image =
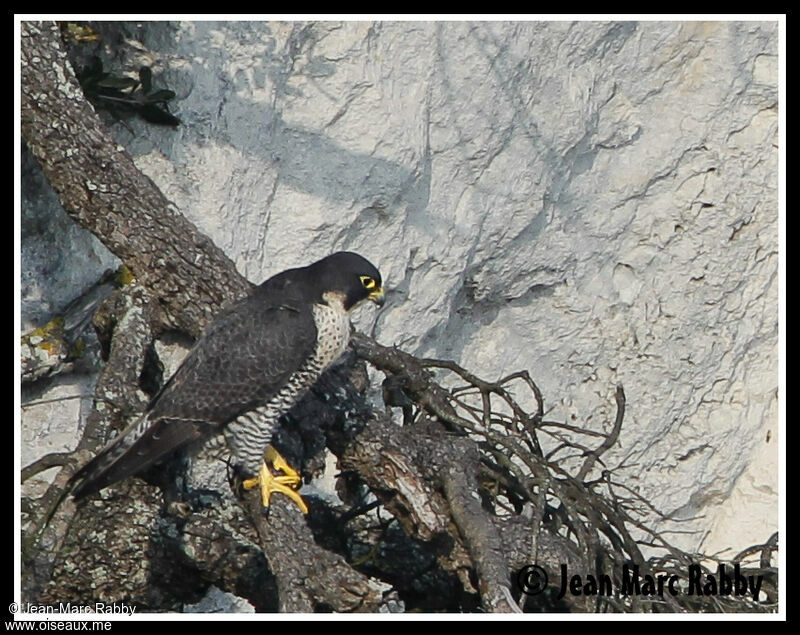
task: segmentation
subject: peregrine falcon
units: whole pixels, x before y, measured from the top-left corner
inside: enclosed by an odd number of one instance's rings
[[[300,483],[300,475],[269,445],[279,419],[346,349],[350,334],[349,311],[368,298],[381,307],[385,299],[380,272],[362,256],[351,252],[338,252],[310,265],[278,273],[254,289],[250,295],[226,309],[210,323],[173,376],[150,402],[147,412],[100,451],[98,455],[72,477],[72,495],[79,499],[158,463],[174,451],[223,433],[232,453],[234,465],[245,478],[243,485],[247,490],[260,486],[263,505],[268,507],[271,493],[284,492],[307,514],[307,505],[295,490]],[[273,475],[267,463],[284,473]]]

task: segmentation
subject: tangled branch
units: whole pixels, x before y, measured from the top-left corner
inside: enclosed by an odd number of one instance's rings
[[[607,435],[545,419],[542,393],[525,370],[492,382],[483,380],[450,360],[417,359],[394,348],[384,347],[363,336],[354,337],[354,347],[359,355],[387,374],[418,409],[412,419],[418,423],[431,415],[451,430],[466,433],[479,454],[477,473],[483,499],[495,520],[530,516],[528,562],[542,562],[541,539],[564,538],[559,554],[562,564],[577,556],[580,570],[593,574],[603,571],[621,572],[625,566],[637,565],[641,576],[685,575],[688,566],[699,563],[704,574],[716,573],[708,564],[720,564],[722,560],[684,552],[647,524],[648,514],[661,516],[648,501],[625,485],[617,470],[602,467],[596,480],[587,480],[621,435],[625,411],[625,394],[621,385],[615,390],[616,417]],[[776,542],[743,551],[727,564],[741,563],[747,555],[757,551],[762,555],[759,568],[742,568],[742,575],[765,575],[766,602],[757,603],[743,597],[699,598],[687,595],[653,597],[603,598],[595,610],[680,611],[694,610],[757,611],[775,610],[776,570],[769,567],[768,556],[777,547]],[[472,535],[481,515],[453,517],[462,535]],[[447,390],[433,376],[430,370],[445,370],[460,381]],[[542,434],[558,444],[544,455]],[[527,395],[534,405],[530,412],[520,405]],[[588,448],[589,441],[600,436],[602,441],[594,448]],[[643,548],[657,553],[645,559]],[[473,561],[485,558],[480,554],[472,553]],[[508,562],[505,571],[513,570],[515,562]],[[579,457],[584,457],[578,468],[572,467]],[[517,397],[515,386],[524,389]],[[615,587],[623,582],[618,576]]]

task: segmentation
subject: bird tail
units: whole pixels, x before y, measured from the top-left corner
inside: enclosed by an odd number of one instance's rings
[[[73,475],[70,481],[71,492],[76,499],[81,499],[125,478],[142,472],[149,467],[160,462],[173,452],[194,442],[203,439],[216,429],[203,420],[165,418],[161,417],[150,419],[151,413],[146,413],[102,449],[99,454]]]
[[[78,500],[86,497],[98,491],[139,471],[144,467],[141,462],[125,460],[128,452],[141,436],[148,423],[147,414],[145,414],[100,450],[96,456],[74,474],[69,481],[67,489]]]

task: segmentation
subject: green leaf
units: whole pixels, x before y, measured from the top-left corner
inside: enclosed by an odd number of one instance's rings
[[[162,89],[147,95],[147,100],[152,103],[161,102],[166,102],[171,100],[175,98],[176,94],[174,91],[166,89]]]
[[[98,87],[111,88],[121,90],[130,89],[134,90],[140,84],[138,80],[128,77],[121,77],[107,76],[97,82]]]
[[[174,116],[165,110],[153,104],[147,104],[138,109],[139,115],[147,121],[155,124],[176,126],[181,123],[180,119]]]
[[[144,66],[139,69],[139,76],[143,92],[146,93],[150,93],[152,88],[152,70],[148,67]]]

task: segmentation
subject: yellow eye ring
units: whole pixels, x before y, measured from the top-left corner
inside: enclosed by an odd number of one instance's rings
[[[360,279],[365,289],[370,290],[376,287],[376,281],[369,276],[360,276]]]

